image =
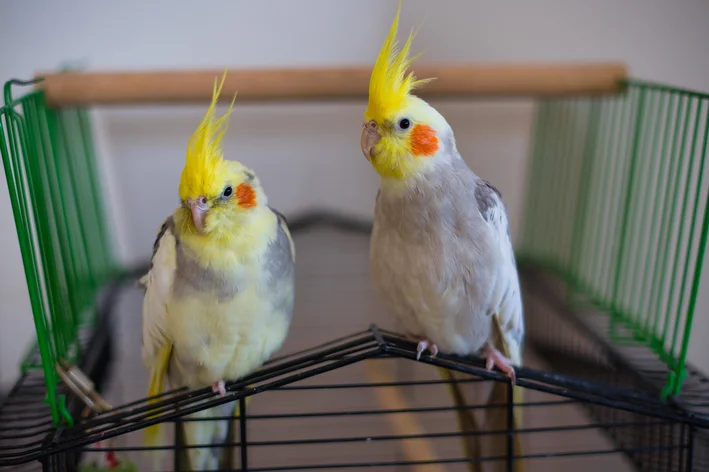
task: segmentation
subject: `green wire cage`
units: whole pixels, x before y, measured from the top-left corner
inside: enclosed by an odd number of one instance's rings
[[[565,300],[571,307],[590,307],[611,347],[644,347],[663,365],[662,386],[654,393],[664,401],[681,395],[687,371],[687,352],[696,307],[709,223],[708,182],[704,171],[709,133],[709,95],[645,82],[624,80],[614,93],[543,97],[537,102],[522,235],[518,250],[519,267],[524,271],[531,267],[549,272],[566,285]],[[36,341],[22,361],[20,374],[33,377],[44,389],[53,428],[71,427],[77,419],[67,408],[67,394],[58,369],[80,364],[87,352],[87,340],[102,321],[101,298],[105,287],[130,273],[116,261],[100,185],[101,174],[95,151],[88,108],[81,105],[50,107],[42,83],[13,80],[4,85],[4,105],[0,110],[0,149],[22,256],[36,332]],[[527,320],[533,343],[542,335],[535,334],[535,320]],[[211,93],[211,77],[207,78],[204,93]],[[324,99],[339,98],[330,92],[323,92]],[[572,373],[583,378],[583,369]],[[364,90],[349,95],[363,96]]]
[[[628,81],[619,95],[601,99],[561,99],[542,102],[538,107],[521,247],[518,252],[520,261],[544,267],[566,281],[576,294],[584,296],[608,316],[607,334],[615,345],[644,345],[652,350],[669,369],[661,397],[679,396],[686,373],[687,353],[696,307],[709,223],[707,199],[707,180],[704,176],[709,132],[709,95],[640,81]]]
[[[36,332],[36,341],[22,361],[21,372],[41,370],[46,383],[47,399],[55,426],[63,419],[71,423],[72,419],[66,408],[65,395],[58,392],[59,377],[56,366],[60,362],[74,366],[82,354],[81,332],[96,326],[98,312],[97,297],[100,291],[118,272],[104,217],[108,214],[103,205],[91,127],[87,110],[78,108],[54,109],[47,107],[43,90],[35,90],[15,99],[12,86],[28,84],[12,80],[4,86],[4,105],[0,111],[0,149],[27,282]]]

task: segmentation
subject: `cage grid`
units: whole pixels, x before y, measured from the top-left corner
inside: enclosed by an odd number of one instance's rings
[[[538,267],[526,267],[521,270],[523,281],[525,308],[532,313],[536,323],[528,328],[528,338],[538,353],[554,371],[563,375],[578,376],[605,385],[611,385],[634,391],[642,391],[658,399],[667,379],[667,367],[648,347],[635,345],[617,346],[609,336],[608,318],[589,301],[584,305],[577,301],[576,310],[569,308],[567,291],[557,277]],[[682,392],[679,396],[667,399],[663,404],[671,405],[690,417],[709,419],[709,380],[692,366],[688,366]],[[706,429],[701,428],[696,431],[692,470],[709,470],[709,436]],[[652,443],[658,440],[658,433],[652,429],[645,429],[633,435],[616,434],[614,440],[620,443],[630,443],[638,441]],[[587,410],[595,421],[604,422],[608,412],[587,404]]]
[[[459,438],[466,435],[487,436],[505,435],[507,448],[505,455],[474,458],[457,456],[439,458],[431,463],[449,464],[500,461],[531,460],[627,454],[646,470],[690,470],[695,428],[709,427],[709,420],[687,417],[680,411],[662,404],[655,396],[522,367],[518,372],[518,386],[544,394],[543,400],[488,405],[471,403],[469,410],[504,408],[509,416],[514,409],[561,408],[574,404],[591,406],[605,413],[605,420],[597,423],[575,423],[521,429],[464,431],[452,430],[414,435],[351,436],[253,441],[242,435],[230,445],[239,448],[241,460],[247,461],[234,470],[249,470],[256,472],[291,470],[341,469],[422,465],[427,463],[402,460],[394,461],[347,463],[315,463],[304,465],[256,466],[248,462],[249,450],[274,446],[336,445],[343,443],[361,443],[366,445],[376,441],[403,441],[419,439]],[[1,464],[23,463],[29,460],[44,460],[51,470],[71,470],[79,452],[90,453],[105,451],[121,452],[154,449],[145,447],[103,448],[90,445],[145,427],[158,421],[190,421],[185,416],[200,409],[238,400],[243,415],[236,416],[243,432],[252,421],[300,418],[370,416],[458,410],[454,405],[441,405],[402,409],[299,411],[283,414],[249,415],[246,398],[271,391],[308,390],[312,391],[444,385],[454,382],[465,383],[502,382],[512,389],[504,374],[486,371],[480,361],[445,355],[422,357],[419,362],[470,375],[462,380],[443,380],[439,377],[424,380],[406,381],[300,385],[305,380],[358,362],[378,362],[393,358],[416,360],[416,345],[396,334],[371,326],[368,330],[307,350],[269,361],[261,371],[239,381],[227,383],[227,396],[221,399],[208,388],[195,391],[175,390],[156,397],[157,402],[151,406],[147,398],[79,421],[73,428],[55,431],[50,441],[46,441],[48,423],[45,416],[27,416],[23,423],[39,432],[23,444],[23,449],[14,454],[3,453]],[[602,429],[612,434],[617,431],[631,432],[635,438],[642,438],[647,430],[666,440],[663,444],[636,442],[604,449],[557,450],[547,447],[547,451],[520,453],[513,450],[512,434],[533,436],[553,432],[563,432],[570,435],[589,429]],[[177,452],[179,448],[174,445],[163,448]],[[217,447],[213,444],[192,446]]]
[[[685,361],[709,224],[705,171],[709,102],[707,94],[627,79],[610,96],[548,97],[538,103],[522,240],[518,254],[529,342],[555,373],[525,367],[517,370],[518,386],[526,391],[525,401],[488,406],[474,402],[462,409],[448,404],[391,409],[294,412],[263,415],[251,413],[246,400],[282,393],[395,388],[446,387],[437,370],[443,368],[467,375],[462,383],[510,385],[503,374],[486,371],[479,360],[443,355],[422,357],[418,363],[431,365],[431,376],[414,381],[306,384],[309,380],[362,363],[379,364],[393,359],[415,362],[415,346],[396,334],[373,326],[362,332],[268,362],[260,371],[229,385],[227,398],[217,398],[209,388],[193,391],[180,390],[118,406],[102,413],[86,416],[78,399],[60,383],[54,367],[57,361],[76,362],[100,385],[109,372],[111,316],[115,296],[138,272],[116,268],[98,185],[100,181],[87,110],[82,106],[50,106],[42,86],[15,100],[11,87],[31,84],[16,79],[6,84],[0,116],[0,146],[29,289],[38,341],[23,361],[20,380],[0,406],[0,467],[15,470],[76,470],[81,457],[110,452],[146,451],[144,447],[106,447],[103,442],[160,422],[190,421],[188,414],[227,402],[239,402],[239,437],[227,445],[238,450],[241,466],[229,465],[226,470],[266,471],[412,467],[441,464],[474,468],[474,463],[497,464],[509,471],[555,461],[624,456],[639,470],[709,470],[709,380]],[[390,434],[270,439],[253,439],[253,423],[298,418],[348,418],[505,409],[510,419],[512,412],[558,411],[573,404],[589,414],[583,421],[501,430],[453,428],[420,434]],[[396,459],[311,463],[297,466],[264,462],[257,452],[278,446],[326,448],[346,444],[370,445],[383,442],[400,444],[420,440],[461,440],[471,438],[505,437],[506,448],[497,454],[473,458],[459,450],[428,461]],[[335,214],[313,212],[288,221],[292,234],[322,223],[367,236],[371,224]],[[570,437],[590,430],[601,431],[611,440],[606,447],[545,447],[535,439],[554,432]],[[179,470],[183,447],[177,437],[170,447]],[[513,450],[513,435],[523,437],[524,451]],[[650,199],[647,188],[657,189]]]

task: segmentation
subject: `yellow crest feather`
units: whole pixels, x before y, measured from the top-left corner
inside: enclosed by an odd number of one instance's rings
[[[186,155],[186,161],[180,184],[180,193],[183,198],[190,195],[204,193],[204,187],[209,187],[215,175],[219,172],[223,159],[221,144],[222,139],[228,127],[228,119],[233,107],[236,97],[236,93],[227,111],[222,117],[215,118],[215,108],[225,80],[227,71],[225,70],[221,81],[217,87],[216,77],[214,83],[212,100],[203,118],[192,135],[188,143]]]
[[[401,7],[401,0],[399,1],[397,12],[389,31],[377,58],[370,78],[368,107],[365,113],[368,119],[384,119],[399,109],[405,99],[413,89],[434,79],[417,79],[413,72],[406,73],[407,69],[415,59],[419,57],[420,53],[410,58],[409,53],[412,41],[416,34],[413,30],[409,35],[403,47],[399,50],[396,38],[397,34]]]

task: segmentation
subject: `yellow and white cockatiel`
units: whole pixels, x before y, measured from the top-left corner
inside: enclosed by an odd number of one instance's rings
[[[477,176],[459,155],[453,131],[443,116],[429,104],[410,92],[432,79],[417,80],[408,68],[414,59],[408,56],[414,32],[399,50],[396,40],[401,2],[375,64],[370,78],[368,106],[365,111],[361,140],[361,151],[380,176],[380,186],[376,199],[370,247],[370,267],[373,280],[388,308],[393,311],[409,338],[418,344],[418,358],[427,349],[434,356],[440,352],[462,356],[478,354],[485,358],[488,370],[495,366],[515,380],[514,365],[522,365],[522,345],[525,331],[520,288],[505,206],[499,192],[489,183]],[[479,457],[506,456],[506,436],[502,434],[490,438],[483,452],[477,436],[468,436],[464,443],[468,454]],[[451,384],[451,393],[459,407],[471,402],[471,396],[480,396],[483,383]],[[507,430],[505,408],[490,408],[485,413],[488,429]],[[486,402],[506,404],[507,384],[496,382]],[[459,410],[461,427],[478,429],[478,421],[470,410]],[[516,455],[521,453],[519,439],[516,434]],[[520,401],[521,389],[515,386],[515,398]],[[445,376],[454,377],[453,371],[444,370]],[[521,417],[515,414],[518,428]],[[478,463],[471,470],[481,470]],[[505,461],[496,464],[504,469]],[[522,461],[516,461],[518,471]]]
[[[224,160],[220,145],[233,104],[222,118],[215,118],[215,106],[227,73],[218,87],[215,82],[212,101],[203,119],[189,141],[179,187],[180,205],[163,224],[155,242],[149,272],[139,280],[146,290],[143,305],[143,334],[142,357],[150,373],[149,397],[161,393],[166,378],[170,387],[196,389],[210,386],[223,397],[226,393],[224,382],[236,380],[259,369],[268,358],[282,346],[290,327],[294,305],[295,283],[295,249],[285,219],[271,207],[255,173],[237,161]],[[234,423],[228,421],[181,422],[183,438],[187,444],[222,444]],[[190,470],[215,470],[219,462],[220,448],[188,448]],[[189,415],[194,418],[229,416],[237,402]],[[146,431],[147,442],[155,444],[159,435],[158,424]]]

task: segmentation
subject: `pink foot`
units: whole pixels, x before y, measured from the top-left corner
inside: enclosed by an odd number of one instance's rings
[[[513,385],[515,384],[516,378],[515,371],[512,365],[512,361],[495,348],[487,344],[483,349],[482,355],[486,360],[486,370],[491,371],[494,366],[507,374],[510,378]]]
[[[219,380],[212,385],[212,388],[213,392],[217,393],[218,392],[222,398],[226,395],[225,385],[225,383],[223,380]]]
[[[422,354],[427,348],[431,353],[431,357],[435,357],[439,351],[436,345],[427,339],[423,338],[416,337],[412,335],[407,335],[407,339],[408,339],[414,342],[418,342],[417,349],[417,354],[416,359],[419,360]]]

